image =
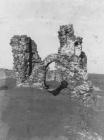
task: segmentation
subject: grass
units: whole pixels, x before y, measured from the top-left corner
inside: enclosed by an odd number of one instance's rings
[[[11,140],[11,137],[16,137],[14,138],[19,139],[26,140],[28,137],[28,140],[36,136],[40,137],[42,140],[42,137],[51,136],[57,137],[60,136],[66,136],[68,135],[67,131],[71,131],[70,129],[77,131],[81,131],[83,129],[87,127],[91,127],[91,121],[94,120],[90,118],[93,114],[93,113],[92,109],[87,110],[87,108],[85,109],[77,102],[75,102],[71,101],[69,97],[61,94],[60,95],[55,97],[49,93],[45,90],[41,90],[30,88],[15,88],[7,90],[6,89],[5,96],[8,101],[5,106],[2,112],[2,116],[1,120],[9,126],[8,137],[9,140]],[[66,128],[69,130],[66,130],[65,126],[69,127],[70,125],[70,128]],[[90,116],[86,115],[88,114],[86,113],[90,114]],[[86,112],[84,112],[86,109],[87,113]],[[70,137],[69,135],[70,139],[71,140],[71,135]],[[73,136],[74,138],[74,133]]]
[[[91,80],[94,86],[98,87],[103,90],[104,90],[104,74],[89,74],[89,80]]]
[[[71,101],[70,96],[67,95],[70,93],[64,94],[59,94],[59,95],[55,97],[49,93],[45,90],[41,90],[33,88],[16,88],[16,80],[11,78],[8,78],[0,83],[4,82],[4,90],[6,85],[9,89],[5,91],[3,99],[1,106],[3,108],[0,110],[0,114],[2,109],[1,121],[3,121],[3,123],[8,125],[9,129],[7,133],[8,140],[31,140],[31,139],[35,140],[36,135],[38,140],[44,139],[42,138],[44,137],[54,137],[65,136],[69,138],[70,140],[74,139],[75,140],[75,133],[83,130],[86,129],[96,132],[101,135],[104,135],[104,113],[103,111],[98,113],[91,108],[86,108],[82,106],[77,102],[75,101]],[[102,75],[99,79],[99,75],[89,75],[89,79],[95,84],[93,85],[103,88],[103,84],[104,80],[103,81]],[[54,83],[50,83],[52,87],[57,86],[55,85],[59,83],[52,82]],[[3,132],[7,131],[2,128]],[[1,139],[1,135],[0,133],[0,137]],[[50,139],[47,140],[51,140],[51,138]],[[0,102],[1,104],[1,99]]]

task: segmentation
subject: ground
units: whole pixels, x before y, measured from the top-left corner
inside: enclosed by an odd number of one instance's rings
[[[29,88],[14,88],[14,87],[10,85],[10,83],[14,84],[13,80],[11,81],[10,80],[5,82],[9,84],[9,88],[5,90],[0,90],[0,140],[81,140],[81,138],[82,132],[87,131],[91,133],[97,138],[97,134],[103,137],[104,140],[104,98],[103,93],[104,95],[104,90],[96,91],[94,91],[98,96],[97,104],[91,108],[86,108],[81,105],[76,101],[71,101],[70,96],[68,93],[66,95],[63,93],[55,97],[53,96],[45,90],[42,91],[40,90]],[[89,140],[88,137],[87,139],[83,139],[85,140]],[[94,140],[96,139],[91,139]]]

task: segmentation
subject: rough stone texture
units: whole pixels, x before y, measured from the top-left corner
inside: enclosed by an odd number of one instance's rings
[[[34,68],[31,75],[29,79],[29,83],[30,83],[32,87],[36,87],[40,89],[43,89],[44,83],[43,85],[44,81],[44,75],[45,71],[44,66],[42,61],[41,63],[39,63],[35,64]]]
[[[51,54],[49,55],[42,61],[38,54],[37,50],[37,46],[33,40],[25,35],[19,36],[15,36],[12,38],[10,43],[12,47],[13,56],[14,60],[14,68],[16,73],[17,79],[17,83],[19,86],[23,86],[36,87],[40,89],[47,88],[49,88],[46,83],[47,72],[49,68],[49,65],[54,62],[56,63],[56,69],[54,72],[55,78],[58,82],[62,83],[62,81],[66,81],[68,84],[67,89],[71,92],[71,96],[73,99],[77,98],[84,102],[86,105],[90,98],[91,100],[91,95],[93,99],[93,97],[91,93],[93,88],[91,83],[88,79],[87,66],[87,58],[86,54],[82,51],[82,37],[75,37],[74,32],[73,25],[69,24],[70,25],[64,25],[60,26],[60,30],[58,31],[58,35],[60,43],[60,47],[57,54]],[[76,52],[78,53],[79,50],[80,54],[81,55],[77,55]]]
[[[68,82],[68,86],[67,89],[69,90],[69,94],[71,94],[72,99],[80,99],[81,103],[84,102],[84,105],[87,106],[92,104],[94,102],[92,102],[94,98],[92,92],[93,88],[92,84],[88,79],[88,74],[86,69],[86,65],[85,64],[85,68],[81,68],[80,65],[79,61],[73,61],[76,60],[76,59],[73,58],[75,57],[74,55],[72,60],[71,58],[70,62],[69,59],[66,59],[67,57],[63,55],[64,56],[62,56],[58,54],[52,54],[54,55],[50,55],[46,58],[45,58],[44,62],[45,66],[49,66],[47,65],[51,63],[51,62],[55,62],[60,64],[63,68],[64,66],[64,71],[62,68],[62,72],[64,73],[60,73],[60,71],[58,71],[60,74],[62,78],[63,79],[59,78],[63,81],[64,80]],[[80,60],[80,58],[76,58],[79,60]]]
[[[85,105],[89,105],[86,103],[90,102],[90,104],[92,100],[89,99],[93,98],[92,92],[93,88],[92,83],[88,80],[87,65],[87,57],[85,53],[85,52],[82,51],[82,37],[76,37],[74,34],[74,32],[73,25],[62,25],[64,26],[60,26],[60,30],[58,31],[58,35],[60,43],[60,47],[57,54],[53,54],[46,57],[44,61],[45,66],[47,66],[47,67],[53,62],[55,62],[56,63],[55,78],[58,82],[65,80],[68,82],[68,87],[67,87],[71,93],[71,97],[74,99],[81,99],[82,103],[83,101]],[[78,45],[80,45],[80,49],[81,53],[79,56],[76,56],[75,52]]]
[[[63,55],[67,56],[70,62],[71,56],[72,58],[75,52],[75,45],[74,47],[75,42],[79,41],[77,42],[81,41],[82,38],[81,37],[77,37],[74,35],[74,31],[73,26],[72,24],[67,24],[69,25],[64,25],[60,26],[60,28],[58,32],[58,36],[60,44],[60,46],[58,50],[58,54],[62,56]],[[56,79],[59,81],[62,81],[60,80],[64,79],[63,71],[66,69],[63,67],[58,63],[57,65],[56,63],[56,68],[58,72],[57,73]]]
[[[72,56],[74,52],[74,46],[73,48],[74,44],[74,43],[76,39],[76,35],[75,37],[74,32],[73,25],[71,24],[67,25],[64,25],[60,26],[60,28],[58,32],[58,36],[60,44],[60,46],[58,50],[58,53],[63,54],[67,55],[66,54],[69,56]]]
[[[12,37],[10,43],[11,47],[12,45],[12,49],[14,64],[14,68],[16,75],[17,81],[17,85],[21,84],[22,83],[26,82],[26,80],[28,80],[30,75],[31,75],[33,69],[36,63],[40,63],[41,61],[41,59],[38,54],[37,50],[37,46],[35,42],[29,37],[25,35],[16,35]]]

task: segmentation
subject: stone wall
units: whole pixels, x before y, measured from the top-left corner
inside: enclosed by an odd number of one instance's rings
[[[74,44],[74,43],[76,39],[76,35],[75,37],[74,32],[73,25],[71,24],[67,25],[64,25],[60,26],[60,28],[58,32],[58,36],[60,44],[60,46],[58,50],[58,53],[63,54],[70,56],[72,55],[74,51],[74,46],[73,48]]]
[[[10,45],[12,46],[13,59],[14,63],[14,68],[13,68],[16,74],[17,81],[17,85],[21,83],[22,83],[26,82],[29,78],[36,63],[40,63],[41,61],[41,59],[38,54],[37,50],[37,46],[35,42],[29,37],[25,35],[16,35],[12,37],[10,41]]]
[[[59,95],[60,90],[63,90],[63,88],[67,88],[70,93],[70,95],[73,99],[77,98],[77,99],[82,101],[86,105],[88,103],[93,96],[91,93],[93,89],[92,83],[88,80],[87,65],[87,58],[86,54],[82,51],[82,38],[74,35],[74,31],[72,23],[68,25],[64,25],[60,26],[60,28],[58,32],[58,37],[60,42],[60,46],[57,53],[55,54],[51,54],[49,55],[42,61],[39,55],[38,56],[37,46],[35,42],[29,37],[25,35],[17,36],[16,35],[11,38],[11,40],[10,44],[12,47],[13,56],[14,60],[14,68],[16,75],[17,81],[17,85],[28,86],[36,87],[40,89],[46,88],[49,92],[49,85],[47,85],[48,77],[49,77],[49,80],[56,80],[62,84],[57,88],[53,90],[55,93],[54,95],[56,95],[56,90],[57,91]],[[47,72],[49,69],[49,65],[54,62],[56,63],[54,72]],[[52,76],[52,77],[49,76],[48,73],[53,75]],[[64,87],[65,83],[67,85]],[[56,77],[55,78],[55,79],[52,78]]]
[[[61,25],[58,32],[58,36],[60,44],[60,47],[58,49],[58,54],[60,55],[64,55],[69,57],[69,62],[71,57],[74,53],[74,43],[76,39],[76,36],[74,34],[74,29],[72,24],[67,24],[69,25]],[[55,66],[57,70],[56,73],[56,80],[60,82],[61,81],[64,79],[64,75],[63,72],[65,68],[61,65],[58,63],[56,63],[56,66]]]

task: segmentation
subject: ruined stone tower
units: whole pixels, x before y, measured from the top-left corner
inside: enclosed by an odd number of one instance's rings
[[[16,35],[11,38],[10,44],[12,47],[13,58],[14,64],[14,68],[13,68],[15,72],[17,81],[17,85],[21,83],[22,83],[26,82],[29,78],[36,63],[40,63],[41,61],[41,59],[39,55],[38,54],[37,50],[37,46],[35,42],[29,37],[25,35]]]
[[[58,53],[63,54],[70,56],[73,54],[74,50],[74,43],[76,39],[76,35],[75,37],[74,32],[73,25],[71,24],[67,24],[69,25],[64,25],[60,26],[60,28],[58,32],[58,36],[60,44],[60,46],[58,50]]]
[[[69,60],[69,62],[72,55],[73,55],[75,50],[74,51],[75,47],[74,49],[74,44],[77,39],[77,38],[74,34],[74,29],[72,24],[67,24],[69,25],[61,25],[58,32],[58,35],[60,46],[58,49],[58,53],[59,55],[63,55],[67,57]],[[56,64],[56,66],[55,66],[57,70],[56,73],[56,80],[58,81],[62,81],[65,72],[64,71],[64,66],[63,68],[60,64]]]

